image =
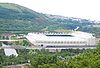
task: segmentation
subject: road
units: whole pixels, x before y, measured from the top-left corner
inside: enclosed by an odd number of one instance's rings
[[[2,46],[0,48],[2,49],[6,48],[7,49],[93,49],[97,47],[95,46],[90,46],[86,47],[85,45],[85,47],[79,46],[81,47],[77,47],[73,46],[75,47],[70,46],[62,47],[36,47],[34,46],[30,47],[19,45],[9,45],[3,46],[6,44],[2,44]]]
[[[20,40],[0,40],[0,42],[11,42],[18,41]]]

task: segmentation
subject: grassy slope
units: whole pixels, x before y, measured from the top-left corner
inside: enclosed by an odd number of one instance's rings
[[[0,33],[26,33],[36,31],[41,31],[45,32],[45,31],[49,32],[47,31],[54,32],[70,32],[66,29],[70,29],[72,30],[76,28],[77,26],[81,27],[78,29],[82,31],[92,32],[96,30],[97,31],[93,33],[99,32],[98,35],[100,32],[100,31],[95,29],[94,30],[92,26],[93,24],[89,22],[89,21],[85,19],[81,19],[81,24],[80,21],[76,21],[71,18],[68,19],[64,18],[65,19],[59,18],[59,16],[52,15],[50,16],[40,13],[34,11],[25,7],[15,4],[9,3],[0,3]]]
[[[50,25],[51,21],[49,21],[45,15],[41,14],[29,9],[15,4],[7,3],[0,3],[0,30],[1,34],[3,32],[15,32],[15,31],[19,32],[20,30],[20,32],[24,31],[22,32],[26,31],[24,32],[29,31],[27,32],[36,31],[41,31],[41,29],[44,29],[48,24],[49,23]]]

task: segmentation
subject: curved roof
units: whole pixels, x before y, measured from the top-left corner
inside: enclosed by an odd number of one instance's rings
[[[68,36],[54,36],[50,37],[52,36],[47,36],[43,34],[39,34],[29,33],[28,36],[29,39],[32,39],[38,41],[86,41],[83,39],[78,37],[72,36],[74,37]]]
[[[71,33],[71,35],[82,38],[94,38],[91,33],[89,33],[78,31],[73,31],[75,32]]]

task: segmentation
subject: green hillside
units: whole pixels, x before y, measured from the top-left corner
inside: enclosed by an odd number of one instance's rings
[[[92,21],[85,19],[78,18],[68,17],[60,16],[56,15],[52,15],[39,13],[30,9],[16,4],[8,3],[0,3],[0,33],[25,33],[37,31],[40,32],[38,31],[47,32],[69,32],[69,30],[74,30],[77,26],[81,28],[78,29],[81,31],[89,32],[93,32],[97,33],[97,31],[99,36],[100,33],[100,29],[94,28],[93,25],[95,25],[94,21]]]
[[[27,32],[37,31],[41,31],[41,29],[44,29],[48,24],[49,23],[50,24],[51,23],[47,17],[42,14],[36,12],[30,9],[26,8],[25,7],[14,4],[8,3],[0,3],[0,30],[1,34],[3,31],[4,33],[7,32],[13,32],[11,33],[16,32],[25,32],[29,31]]]

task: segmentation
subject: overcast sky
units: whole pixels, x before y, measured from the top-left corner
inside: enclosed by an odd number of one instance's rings
[[[0,0],[0,2],[4,2],[15,3],[29,8],[34,10],[35,11],[45,13],[57,15],[61,15],[65,16],[72,17],[84,18],[94,20],[100,20],[100,0]]]

